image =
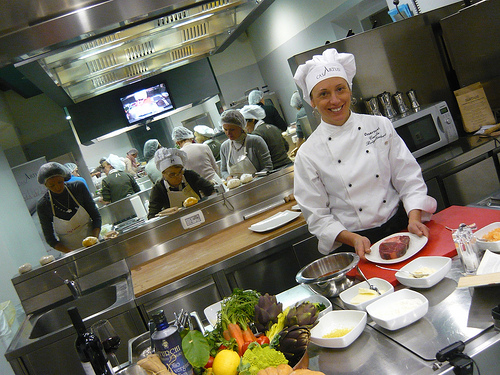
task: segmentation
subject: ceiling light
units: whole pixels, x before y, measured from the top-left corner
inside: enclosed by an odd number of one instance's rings
[[[214,14],[211,13],[186,21],[176,25],[172,26],[172,28],[176,28],[184,26],[210,17]]]
[[[79,57],[80,60],[87,59],[85,58],[91,57],[98,54],[111,50],[118,47],[122,46],[124,44],[123,42],[118,44],[109,46],[92,52]]]

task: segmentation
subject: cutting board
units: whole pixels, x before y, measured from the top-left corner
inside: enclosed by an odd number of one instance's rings
[[[481,275],[477,275],[462,277],[459,280],[458,284],[458,288],[472,287],[479,286],[484,286],[498,284],[500,283],[500,272],[496,272],[498,273],[493,273]]]
[[[248,250],[306,224],[303,214],[285,225],[270,231],[259,233],[247,229],[252,225],[270,217],[275,214],[291,208],[297,202],[291,201],[220,231],[189,244],[131,269],[132,280],[135,296],[138,297],[217,263]]]
[[[423,249],[411,258],[403,262],[381,266],[386,266],[399,269],[416,258],[422,256],[441,256],[452,257],[456,255],[455,245],[452,239],[452,232],[445,227],[457,229],[460,223],[470,224],[475,223],[479,229],[493,222],[500,221],[500,210],[482,208],[458,206],[451,206],[433,215],[432,220],[426,224],[430,230],[430,234],[428,242]],[[367,278],[376,277],[383,278],[395,286],[399,283],[395,276],[395,272],[383,270],[375,266],[375,264],[366,260],[360,260],[359,266]]]

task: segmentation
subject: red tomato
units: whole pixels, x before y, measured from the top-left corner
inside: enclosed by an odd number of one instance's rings
[[[220,345],[218,349],[218,351],[220,351],[224,349],[226,349],[228,348],[224,345]]]
[[[249,344],[253,341],[246,341],[243,346],[241,352],[241,356],[243,355],[248,348]]]
[[[214,359],[214,357],[210,356],[208,361],[206,365],[205,364],[204,368],[212,368]]]
[[[264,335],[260,335],[262,336],[257,337],[257,343],[259,343],[261,345],[266,344],[270,344],[270,341],[268,337]]]

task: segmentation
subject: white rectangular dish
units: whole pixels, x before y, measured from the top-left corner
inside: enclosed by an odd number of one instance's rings
[[[418,257],[401,268],[401,271],[413,272],[427,268],[435,270],[429,276],[418,278],[413,277],[405,272],[396,272],[395,276],[400,283],[406,286],[416,288],[429,288],[435,285],[441,281],[451,269],[451,259],[447,257],[435,256]]]
[[[315,344],[322,347],[331,348],[344,348],[348,346],[358,338],[363,331],[367,320],[367,314],[363,311],[341,310],[334,310],[321,317],[317,325],[311,329],[311,335],[310,340]],[[350,330],[344,336],[329,338],[322,337],[337,330]]]
[[[359,289],[362,288],[369,289],[369,284],[365,281],[359,283],[342,292],[339,296],[344,304],[345,308],[356,310],[366,310],[366,306],[374,302],[384,296],[390,293],[394,292],[394,287],[390,283],[383,279],[379,278],[370,278],[369,280],[370,284],[376,286],[382,294],[380,295],[376,294],[370,299],[363,302],[357,303],[352,302],[353,298],[359,294]]]
[[[494,222],[478,230],[474,234],[475,239],[476,237],[476,242],[478,249],[482,251],[489,250],[496,253],[500,253],[500,241],[486,241],[481,238],[496,228],[500,228],[500,222]]]
[[[420,319],[427,313],[429,304],[427,299],[421,294],[409,289],[403,289],[389,294],[370,304],[366,308],[368,313],[375,323],[384,328],[390,330],[397,330],[413,323]]]

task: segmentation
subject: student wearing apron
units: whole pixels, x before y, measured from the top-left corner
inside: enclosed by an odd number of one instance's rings
[[[262,171],[271,171],[273,167],[272,161],[268,147],[265,142],[261,137],[256,135],[246,134],[244,130],[246,122],[242,114],[237,110],[226,110],[221,116],[220,122],[228,139],[221,145],[221,172],[222,178],[228,180],[234,177],[239,177],[243,174],[251,174]]]
[[[161,148],[156,151],[154,158],[157,169],[162,172],[162,179],[157,182],[151,190],[149,202],[148,220],[154,217],[160,212],[165,209],[173,207],[182,207],[184,201],[189,197],[193,197],[199,200],[204,197],[211,195],[214,191],[214,185],[194,171],[183,169],[187,159],[187,154],[183,151],[179,149],[169,148]]]
[[[38,181],[46,186],[48,190],[37,203],[37,211],[45,238],[47,243],[55,249],[62,252],[68,252],[82,247],[82,241],[89,236],[99,237],[101,225],[101,218],[97,208],[86,186],[79,181],[67,182],[70,178],[69,169],[58,163],[51,162],[41,166],[38,173]]]

